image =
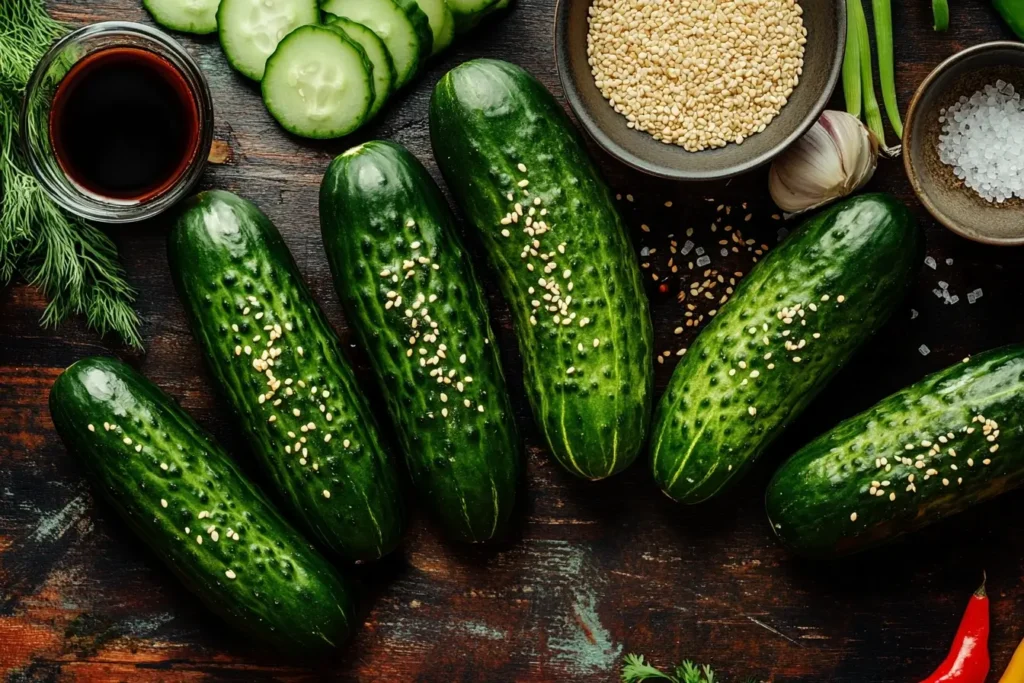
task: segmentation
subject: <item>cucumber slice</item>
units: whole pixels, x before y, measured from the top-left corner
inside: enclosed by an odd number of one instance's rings
[[[445,0],[415,0],[418,7],[427,17],[432,34],[432,46],[431,55],[436,55],[451,44],[454,34],[454,20]]]
[[[446,20],[442,28],[440,36],[438,40],[435,44],[434,54],[437,54],[451,45],[455,37],[455,20],[449,8],[445,18]]]
[[[455,35],[463,35],[474,28],[489,14],[493,11],[501,0],[446,0],[454,19]]]
[[[143,0],[143,6],[152,16],[155,22],[165,28],[176,31],[204,35],[218,31],[217,14],[220,0]]]
[[[222,0],[217,15],[220,43],[229,62],[237,71],[254,80],[262,80],[267,60],[284,37],[300,26],[319,23],[319,15],[316,0]]]
[[[372,106],[367,116],[367,120],[373,118],[383,106],[396,86],[396,76],[394,64],[390,53],[380,37],[367,27],[359,23],[343,17],[335,17],[328,26],[332,28],[336,28],[343,31],[347,37],[360,45],[363,49],[372,65],[373,81],[375,96]]]
[[[265,74],[261,84],[264,103],[272,115],[286,130],[303,137],[321,139],[341,137],[356,130],[366,119],[374,100],[373,67],[362,47],[345,36],[341,30],[309,25],[298,28],[282,40],[276,51],[267,61]]]
[[[322,5],[322,9],[329,14],[344,17],[367,26],[381,38],[391,54],[397,74],[397,87],[402,87],[416,75],[422,62],[430,53],[432,38],[428,18],[412,0],[327,0]]]

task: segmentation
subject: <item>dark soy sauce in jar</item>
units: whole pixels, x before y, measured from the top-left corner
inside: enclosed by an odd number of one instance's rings
[[[148,50],[134,47],[112,47],[95,52],[79,61],[62,79],[55,93],[49,121],[49,134],[57,161],[66,175],[84,190],[99,196],[118,200],[143,201],[157,196],[169,189],[188,168],[197,153],[200,140],[198,104],[192,91],[180,71],[167,59]]]

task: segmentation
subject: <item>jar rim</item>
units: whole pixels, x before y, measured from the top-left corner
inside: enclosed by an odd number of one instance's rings
[[[130,223],[153,217],[165,211],[189,194],[203,174],[213,139],[214,115],[211,93],[205,75],[193,57],[174,39],[160,30],[134,22],[108,21],[89,25],[71,32],[54,42],[37,64],[28,82],[21,108],[19,138],[23,155],[30,170],[50,199],[69,212],[86,219],[104,223]],[[199,139],[192,158],[184,170],[165,191],[142,201],[128,201],[105,197],[89,192],[69,178],[49,150],[49,128],[44,131],[32,125],[33,107],[38,105],[35,97],[48,85],[46,81],[58,59],[74,46],[87,46],[93,41],[111,38],[116,40],[98,44],[92,49],[86,49],[74,62],[101,50],[116,47],[118,35],[130,39],[125,46],[147,49],[166,59],[181,73],[194,97],[198,115]],[[46,104],[47,119],[53,97]],[[37,140],[41,134],[46,141]]]

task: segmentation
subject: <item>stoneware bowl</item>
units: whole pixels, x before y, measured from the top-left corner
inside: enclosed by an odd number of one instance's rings
[[[689,152],[678,146],[657,141],[647,133],[627,128],[626,119],[613,109],[597,89],[587,57],[588,11],[592,0],[559,0],[556,8],[555,35],[556,62],[565,95],[578,121],[597,144],[614,157],[634,168],[653,175],[676,180],[715,180],[735,176],[767,163],[800,137],[816,121],[829,99],[840,76],[846,35],[846,15],[843,0],[800,0],[804,24],[808,31],[803,71],[798,84],[788,102],[764,131],[749,138],[739,145],[731,143],[722,148]]]
[[[922,83],[910,104],[905,124],[903,146],[905,168],[912,186],[920,201],[937,220],[956,233],[971,240],[996,245],[1024,245],[1024,200],[1013,199],[1001,204],[988,203],[954,175],[952,168],[939,161],[937,147],[942,124],[938,120],[942,109],[950,106],[962,96],[970,97],[973,93],[1001,79],[1024,92],[1024,44],[1015,42],[991,42],[963,50],[940,64]]]

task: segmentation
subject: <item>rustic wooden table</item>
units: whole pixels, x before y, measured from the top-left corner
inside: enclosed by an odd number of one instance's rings
[[[733,494],[713,505],[685,510],[657,493],[643,461],[609,482],[578,482],[553,464],[533,426],[519,379],[521,368],[506,309],[492,296],[506,368],[528,447],[528,488],[513,538],[492,547],[458,547],[441,542],[427,520],[415,519],[402,550],[377,566],[364,568],[366,623],[350,647],[325,664],[290,661],[232,635],[189,596],[104,505],[99,505],[52,429],[46,406],[49,388],[61,369],[87,354],[116,353],[140,368],[244,459],[244,450],[212,388],[171,285],[165,253],[166,221],[112,230],[139,295],[147,352],[138,356],[98,340],[77,321],[47,332],[36,326],[45,301],[22,284],[0,292],[0,667],[14,681],[368,680],[475,681],[613,681],[625,653],[642,652],[661,665],[692,657],[713,664],[727,680],[898,682],[921,680],[944,656],[968,597],[986,569],[993,602],[993,669],[1000,672],[1024,632],[1024,494],[1012,494],[889,548],[832,564],[799,562],[776,545],[763,513],[762,492],[773,467],[799,443],[885,395],[968,354],[1024,338],[1021,298],[1024,251],[975,245],[940,228],[914,201],[899,162],[884,162],[872,185],[908,200],[927,229],[929,257],[912,297],[878,338],[851,364]],[[657,336],[657,389],[664,389],[677,356],[695,334],[675,296],[706,269],[668,271],[669,243],[690,229],[720,273],[747,272],[761,244],[775,245],[783,224],[773,219],[763,171],[727,184],[700,186],[655,182],[602,159],[647,268]],[[319,179],[331,158],[358,139],[315,145],[287,136],[268,117],[253,86],[230,71],[214,39],[182,39],[209,75],[216,105],[217,137],[231,149],[225,163],[211,167],[202,185],[234,191],[256,201],[279,225],[310,285],[344,339],[350,335],[331,286],[316,216]],[[553,0],[517,0],[514,11],[458,44],[391,104],[380,120],[357,138],[390,138],[407,146],[437,175],[430,151],[426,114],[431,87],[448,68],[480,55],[508,58],[528,68],[559,95],[552,48]],[[940,59],[977,42],[1011,37],[984,0],[955,2],[950,34],[932,33],[929,2],[895,3],[897,75],[901,103]],[[137,0],[63,0],[50,6],[56,16],[75,24],[114,19],[150,22]],[[948,305],[933,292],[944,284],[960,301]],[[366,359],[354,348],[351,356],[365,374]],[[966,294],[979,288],[984,296],[971,305]],[[716,304],[705,299],[692,319]]]

